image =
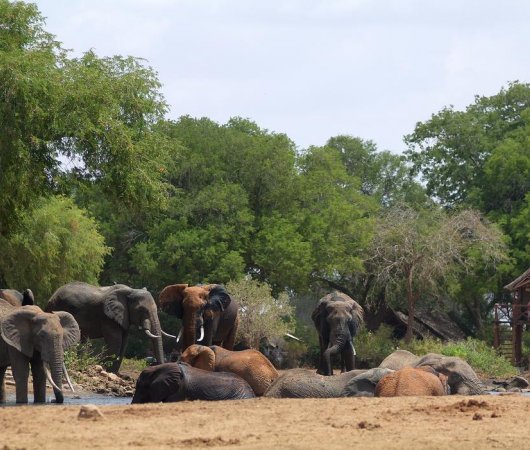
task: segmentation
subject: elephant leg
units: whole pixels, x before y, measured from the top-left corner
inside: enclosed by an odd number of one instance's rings
[[[326,370],[326,366],[324,354],[326,348],[327,348],[328,344],[321,334],[319,334],[319,342],[320,352],[318,368],[317,373],[320,374],[325,374]]]
[[[4,380],[7,367],[8,366],[3,366],[1,367],[0,368],[0,403],[5,403],[6,401],[5,384]]]
[[[31,366],[31,370],[33,379],[34,403],[46,403],[46,375],[41,357],[36,353],[30,362]]]
[[[9,353],[13,375],[16,387],[16,403],[28,403],[28,389],[29,367],[29,359],[26,357],[13,347],[9,346]]]
[[[120,357],[122,349],[122,341],[123,337],[122,328],[117,324],[111,323],[111,326],[104,327],[103,332],[103,337],[105,344],[105,350],[104,354],[105,358],[105,365],[107,365],[110,372],[116,373],[119,369],[121,361]]]
[[[350,341],[342,351],[341,354],[342,368],[342,372],[345,372],[350,371],[355,369],[355,357],[353,349],[353,345]]]
[[[237,322],[231,329],[228,334],[226,338],[223,342],[222,347],[228,350],[233,350],[234,347],[237,328]]]

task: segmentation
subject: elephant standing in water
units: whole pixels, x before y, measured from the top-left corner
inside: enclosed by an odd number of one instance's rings
[[[355,366],[355,350],[353,346],[353,339],[363,322],[364,312],[361,306],[347,295],[339,292],[333,292],[320,299],[316,307],[311,316],[319,335],[320,355],[319,365],[317,373],[324,375],[332,375],[331,355],[340,354],[341,360],[342,372],[354,370]]]
[[[73,282],[59,288],[52,296],[47,304],[46,311],[66,311],[72,314],[78,323],[81,331],[81,339],[88,339],[103,338],[108,356],[113,358],[113,363],[109,370],[114,373],[118,371],[126,349],[128,334],[130,326],[135,325],[143,329],[152,341],[153,351],[158,363],[164,363],[162,340],[163,334],[169,337],[176,338],[162,331],[158,317],[156,304],[151,294],[145,289],[134,289],[128,286],[121,284],[105,287],[99,287],[80,282]]]
[[[249,383],[256,395],[261,397],[279,375],[277,371],[269,360],[260,352],[254,349],[250,349],[239,351],[230,351],[218,346],[210,346],[210,347],[194,344],[187,348],[182,354],[181,361],[188,363],[194,367],[210,371],[235,373]]]
[[[254,398],[254,392],[247,382],[233,373],[221,372],[212,372],[192,367],[185,363],[167,363],[156,366],[148,367],[143,370],[138,378],[132,403],[173,402],[188,400],[224,400]]]
[[[218,345],[229,350],[233,349],[238,323],[238,303],[232,299],[224,287],[216,284],[192,286],[185,284],[176,284],[165,287],[159,295],[159,302],[162,310],[168,314],[173,315],[182,320],[182,325],[177,342],[182,336],[182,342],[180,346],[181,351],[198,342],[204,345]]]
[[[42,309],[37,306],[31,305],[16,307],[4,300],[0,300],[0,402],[5,402],[4,378],[7,367],[11,365],[16,387],[16,403],[28,403],[28,385],[29,369],[31,365],[35,403],[42,403],[46,401],[46,378],[52,385],[57,403],[63,403],[62,380],[64,375],[73,391],[64,363],[64,350],[78,342],[80,338],[80,333],[78,325],[72,315],[66,312],[45,313]]]

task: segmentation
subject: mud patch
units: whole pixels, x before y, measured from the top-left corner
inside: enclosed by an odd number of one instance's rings
[[[241,440],[236,438],[232,439],[225,439],[219,436],[212,438],[197,438],[185,439],[178,442],[186,447],[210,447],[225,446],[236,445],[240,444]]]

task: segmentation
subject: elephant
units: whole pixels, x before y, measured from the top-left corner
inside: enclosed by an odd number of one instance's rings
[[[262,396],[265,392],[279,375],[277,371],[269,360],[260,352],[254,349],[250,349],[239,351],[230,351],[218,346],[204,346],[195,344],[188,347],[183,353],[181,357],[181,361],[188,363],[194,367],[217,372],[229,372],[234,373],[247,381],[257,396]]]
[[[283,398],[334,398],[347,396],[366,395],[360,392],[347,391],[346,388],[349,382],[356,377],[365,373],[365,370],[354,370],[342,373],[333,377],[324,376],[316,373],[312,370],[306,369],[291,369],[283,372],[272,384],[269,389],[265,392],[264,397]],[[373,392],[367,395],[373,396]]]
[[[174,402],[189,400],[225,400],[255,398],[254,392],[247,382],[235,374],[226,372],[213,372],[193,367],[185,363],[176,363],[172,362],[148,367],[141,372],[136,384],[135,392],[131,403]]]
[[[176,284],[167,286],[160,292],[159,301],[162,310],[168,314],[173,315],[182,320],[182,326],[177,339],[181,351],[198,342],[208,346],[213,345],[218,345],[229,350],[233,350],[238,323],[238,304],[228,293],[222,285],[215,284],[191,286],[187,284]],[[197,339],[197,330],[200,330],[200,335]],[[182,336],[182,342],[179,341]]]
[[[448,395],[450,391],[447,382],[447,376],[437,372],[429,366],[415,367],[417,368],[406,367],[389,374],[380,379],[375,388],[375,397],[416,396],[437,396]]]
[[[5,300],[14,306],[20,306],[31,305],[35,304],[33,292],[29,289],[24,290],[22,293],[16,290],[12,289],[0,289],[0,298]]]
[[[363,322],[364,312],[361,306],[347,295],[336,291],[320,299],[316,307],[311,316],[319,335],[320,355],[319,365],[317,373],[324,375],[333,375],[331,360],[331,355],[340,354],[341,360],[342,372],[354,370],[355,366],[355,350],[353,344],[353,339]]]
[[[53,387],[56,403],[63,403],[62,380],[64,375],[73,391],[73,388],[64,364],[64,350],[79,342],[80,336],[80,330],[73,316],[66,312],[47,313],[37,306],[31,305],[16,307],[4,300],[0,300],[0,402],[5,402],[5,393],[4,378],[7,367],[11,365],[16,387],[16,403],[28,403],[28,379],[30,365],[33,378],[34,403],[42,403],[46,401],[46,378]]]
[[[106,348],[106,356],[113,359],[109,371],[118,373],[126,348],[129,330],[131,326],[135,325],[144,330],[151,340],[155,357],[158,363],[164,363],[164,357],[162,343],[162,335],[173,338],[176,336],[165,333],[161,328],[157,312],[157,307],[154,299],[147,289],[135,289],[123,284],[101,287],[81,282],[73,282],[60,287],[52,296],[47,304],[46,311],[67,311],[73,315],[80,327],[82,340],[103,338]]]
[[[485,386],[480,380],[471,366],[465,361],[458,357],[450,357],[434,353],[430,353],[422,357],[418,357],[408,351],[402,350],[397,350],[391,354],[381,363],[379,367],[387,367],[399,369],[406,367],[414,367],[429,366],[437,372],[444,374],[448,377],[447,382],[449,386],[451,394],[468,395],[479,395],[485,393]]]

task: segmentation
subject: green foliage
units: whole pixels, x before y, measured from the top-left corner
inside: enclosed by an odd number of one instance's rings
[[[97,284],[98,276],[103,266],[103,259],[111,250],[105,246],[103,236],[98,232],[96,222],[74,204],[72,200],[64,197],[50,197],[39,202],[36,208],[21,215],[18,231],[3,242],[3,256],[0,260],[0,270],[9,286],[32,289],[39,304],[43,305],[54,291],[62,285],[74,280]]]
[[[245,343],[252,348],[258,349],[261,341],[282,338],[285,333],[294,331],[294,310],[286,293],[281,293],[276,298],[272,296],[270,285],[247,278],[237,282],[228,282],[226,287],[230,294],[239,304],[239,323],[236,341]]]
[[[354,339],[354,344],[357,354],[356,359],[358,362],[357,366],[371,368],[376,367],[390,354],[396,349],[396,344],[392,337],[392,328],[386,325],[382,324],[374,333],[365,329],[360,330],[360,331]]]
[[[88,368],[101,363],[104,357],[102,351],[96,351],[90,341],[84,343],[80,343],[64,351],[64,361],[68,370],[74,372],[86,372]]]
[[[143,359],[138,359],[124,358],[120,367],[120,372],[132,372],[136,373],[141,372],[146,366],[147,368],[147,362],[145,358]]]

